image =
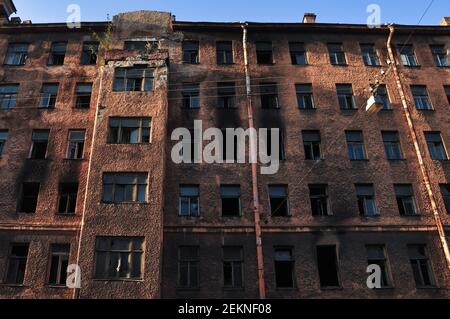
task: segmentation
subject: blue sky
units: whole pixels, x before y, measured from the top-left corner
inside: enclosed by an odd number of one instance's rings
[[[34,22],[65,22],[68,15],[65,10],[69,4],[80,4],[82,21],[101,21],[106,20],[108,14],[112,17],[115,13],[139,10],[151,10],[168,11],[177,16],[177,20],[192,21],[236,21],[297,22],[301,20],[304,12],[315,12],[318,16],[318,22],[365,23],[368,16],[366,9],[369,4],[378,4],[381,8],[382,23],[392,22],[400,24],[416,24],[432,0],[292,0],[228,0],[224,1],[214,0],[78,0],[14,0],[18,10],[18,14],[23,20],[30,19]],[[435,0],[421,24],[433,25],[438,24],[442,16],[450,16],[450,0]]]

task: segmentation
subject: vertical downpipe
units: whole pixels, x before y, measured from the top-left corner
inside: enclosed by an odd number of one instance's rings
[[[249,66],[247,46],[247,36],[248,32],[247,28],[248,24],[242,24],[243,34],[243,45],[245,69],[246,85],[247,108],[248,116],[248,121],[250,133],[250,152],[249,157],[252,167],[252,182],[254,211],[254,215],[257,255],[258,279],[259,295],[260,299],[266,299],[263,252],[260,210],[258,187],[258,174],[257,176],[258,165],[257,158],[252,158],[252,156],[257,156],[257,144],[256,137],[254,133],[254,121],[252,97],[251,80],[249,70]]]
[[[396,62],[392,47],[392,41],[395,31],[394,25],[389,25],[390,32],[387,44],[387,48],[392,65],[397,85],[401,98],[403,107],[411,137],[414,145],[416,156],[417,156],[420,168],[424,181],[430,202],[439,236],[439,239],[445,256],[448,268],[450,269],[450,252],[441,218],[440,217],[439,211],[431,185],[429,175],[426,167],[424,163],[424,159],[421,152],[416,131],[408,105]]]

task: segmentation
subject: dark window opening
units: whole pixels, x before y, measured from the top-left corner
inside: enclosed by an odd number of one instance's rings
[[[30,183],[26,182],[28,183],[23,183],[22,188],[22,195],[21,199],[19,203],[19,207],[18,212],[23,213],[35,213],[37,208],[38,198],[40,186],[40,183]]]
[[[233,82],[220,82],[217,84],[218,102],[218,107],[221,108],[226,109],[235,108],[236,106],[236,98],[235,83]]]
[[[293,256],[293,250],[289,248],[284,249],[275,249],[275,254],[274,258],[275,268],[276,284],[277,288],[296,288],[295,279],[295,260]]]
[[[315,105],[313,95],[312,88],[312,84],[296,84],[296,90],[298,106],[301,109],[315,109]]]
[[[240,186],[234,186],[222,186],[221,189],[222,211],[222,217],[239,217],[241,214],[241,204],[240,200],[241,194]]]
[[[308,160],[319,160],[322,158],[321,155],[321,138],[320,131],[303,131],[302,133],[303,137],[303,141],[305,154],[305,159]]]
[[[58,214],[66,214],[68,215],[75,214],[76,208],[77,199],[78,191],[78,183],[60,183],[59,200],[59,205]]]
[[[430,261],[427,254],[427,249],[425,245],[408,245],[408,252],[413,272],[414,277],[417,287],[434,287],[435,285],[434,278]]]
[[[364,140],[362,131],[346,131],[347,144],[348,144],[349,159],[353,161],[364,160],[368,159],[367,158],[364,144]]]
[[[267,129],[267,134],[261,134],[260,138],[262,142],[266,145],[267,156],[271,157],[275,156],[275,148],[276,148],[273,144],[273,134],[278,134],[278,141],[277,139],[279,153],[278,154],[278,158],[280,161],[285,160],[285,151],[284,138],[283,131],[279,128],[271,128]]]
[[[44,84],[42,88],[41,93],[40,108],[44,108],[51,109],[55,108],[59,88],[59,84]]]
[[[391,287],[391,279],[390,270],[388,262],[386,255],[386,249],[384,245],[371,245],[367,246],[366,245],[368,260],[368,265],[378,265],[381,270],[381,288]]]
[[[381,100],[383,104],[383,110],[391,110],[392,108],[392,107],[389,96],[387,90],[386,85],[380,85],[377,90],[375,95],[382,99]]]
[[[200,85],[197,83],[194,83],[190,84],[183,84],[182,95],[183,103],[183,107],[187,109],[199,109],[200,107]]]
[[[24,281],[27,262],[29,247],[28,242],[23,244],[12,244],[10,247],[10,252],[8,258],[8,268],[6,274],[6,279],[4,283],[14,285],[23,285]]]
[[[96,65],[97,63],[98,53],[99,47],[99,43],[95,42],[84,42],[83,45],[81,61],[82,66],[83,65]]]
[[[3,153],[4,147],[4,146],[6,142],[8,135],[8,130],[0,130],[0,159]]]
[[[15,105],[17,100],[19,85],[17,84],[8,84],[6,85],[0,85],[0,109],[10,109],[14,108]]]
[[[116,68],[115,73],[114,85],[113,90],[116,92],[144,92],[153,91],[154,69],[150,68],[142,67],[133,67],[131,68]]]
[[[430,155],[432,159],[432,160],[436,160],[443,161],[448,160],[448,157],[446,149],[442,140],[442,137],[440,132],[425,132],[425,136],[427,143]]]
[[[85,138],[85,131],[83,130],[72,130],[70,131],[69,132],[69,136],[68,147],[66,157],[68,159],[83,159],[84,150]]]
[[[32,137],[32,144],[30,154],[30,159],[45,159],[47,154],[48,141],[49,137],[49,130],[33,130]]]
[[[76,91],[76,101],[75,106],[76,108],[85,109],[90,107],[91,102],[92,88],[92,84],[83,84],[79,83],[81,84],[77,84]]]
[[[69,264],[70,246],[69,244],[51,244],[51,260],[49,280],[48,283],[52,286],[65,286],[67,277],[67,269]]]
[[[450,105],[450,86],[444,86],[445,93],[447,97],[448,102]]]
[[[199,248],[195,246],[186,246],[184,247],[180,247],[178,253],[178,288],[197,288],[199,285]]]
[[[65,42],[56,42],[52,44],[51,50],[48,62],[49,67],[50,66],[56,66],[63,65],[64,63],[66,52],[67,43]]]
[[[197,41],[184,41],[182,46],[183,54],[183,62],[189,64],[198,64],[199,62],[199,42]]]
[[[291,59],[292,64],[295,65],[306,65],[308,64],[306,50],[304,46],[304,43],[298,42],[290,42],[289,44]]]
[[[263,109],[276,109],[280,108],[278,95],[278,91],[277,84],[275,83],[260,83],[261,104]]]
[[[124,50],[131,51],[135,51],[146,52],[158,48],[158,42],[156,41],[125,41],[124,44]]]
[[[195,185],[180,185],[180,208],[179,215],[185,217],[196,217],[200,216],[199,190],[199,186]]]
[[[260,64],[273,64],[272,42],[256,42],[256,47],[257,63]]]
[[[361,216],[375,216],[379,215],[376,204],[375,198],[375,194],[373,185],[369,184],[357,184],[356,187],[359,211]]]
[[[443,184],[439,186],[441,187],[440,188],[444,203],[447,213],[450,214],[450,184]]]
[[[103,173],[103,203],[147,203],[147,185],[148,173]]]
[[[401,160],[403,159],[403,155],[400,143],[400,140],[399,133],[395,131],[391,131],[393,132],[382,132],[382,136],[384,144],[386,155],[388,160]]]
[[[216,46],[217,56],[217,64],[233,64],[233,48],[232,41],[220,41],[222,42],[217,42]]]
[[[224,283],[224,287],[229,288],[243,288],[243,262],[244,264],[243,255],[243,251],[242,247],[223,247],[223,265]]]
[[[401,216],[413,216],[418,215],[413,189],[411,185],[401,185],[399,184],[394,186],[396,197],[398,208]]]
[[[327,185],[310,185],[309,187],[311,206],[313,216],[332,216],[329,205],[328,193],[328,189]]]
[[[275,185],[273,186],[269,186],[269,194],[271,214],[274,217],[286,217],[290,216],[289,209],[288,195],[288,191],[287,186],[279,185],[279,186]]]
[[[338,43],[329,43],[328,46],[329,55],[330,59],[330,63],[333,65],[346,65],[346,59],[342,44]]]
[[[24,65],[28,57],[28,52],[29,44],[27,43],[11,43],[8,47],[4,63],[6,65]]]
[[[321,288],[337,287],[341,286],[340,285],[338,270],[338,260],[337,255],[336,246],[317,246],[317,258],[320,281]]]
[[[351,84],[336,84],[337,92],[340,108],[342,110],[354,110],[356,109],[356,105],[354,96],[352,86]]]
[[[109,118],[109,126],[108,143],[113,144],[146,144],[151,142],[151,118]]]

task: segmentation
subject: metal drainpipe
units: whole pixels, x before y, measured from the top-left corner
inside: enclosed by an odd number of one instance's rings
[[[447,262],[447,266],[450,270],[450,253],[443,225],[440,216],[439,211],[431,185],[429,174],[424,163],[424,158],[422,155],[419,145],[416,131],[408,105],[398,69],[396,63],[395,55],[394,55],[392,47],[392,41],[395,31],[394,25],[389,25],[390,32],[387,44],[387,48],[392,65],[397,85],[401,98],[405,115],[414,146],[416,155],[417,156],[420,168],[428,194],[433,212],[436,226],[438,231],[440,242]]]
[[[266,299],[264,265],[262,241],[261,221],[260,214],[260,209],[258,187],[258,177],[257,173],[258,167],[257,158],[255,158],[251,160],[252,170],[252,181],[254,212],[255,231],[256,239],[257,267],[258,265],[258,279],[259,295],[260,299]],[[252,154],[256,156],[257,144],[256,137],[253,133],[254,129],[254,121],[252,97],[251,80],[249,70],[249,65],[247,47],[247,36],[248,32],[247,29],[248,23],[242,23],[243,35],[243,46],[245,67],[246,87],[247,107],[250,136],[250,150],[249,159],[252,159]]]

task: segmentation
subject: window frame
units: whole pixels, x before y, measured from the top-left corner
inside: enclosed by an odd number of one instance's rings
[[[235,64],[234,59],[233,41],[216,41],[216,63],[219,65],[231,65]],[[223,49],[226,45],[227,45],[231,45],[231,47],[227,49],[229,50]],[[222,47],[220,49],[220,46],[224,46]]]
[[[224,218],[235,218],[242,217],[242,205],[241,200],[242,194],[240,185],[233,185],[223,184],[220,186],[221,196],[221,217]],[[225,214],[224,213],[224,207],[223,200],[226,199],[232,199],[237,200],[238,208],[239,206],[239,211],[237,215]],[[233,188],[238,189],[238,195],[236,196],[228,195],[224,195],[223,190],[228,188],[229,189]]]
[[[108,121],[107,144],[112,145],[148,145],[152,144],[152,138],[153,118],[149,117],[109,117]],[[138,136],[138,141],[135,143],[131,142],[131,136],[130,138],[130,142],[124,142],[124,129],[133,129],[138,131],[137,138]],[[124,122],[129,120],[134,121],[139,121],[139,127],[131,126],[124,126],[123,122]],[[146,137],[146,131],[148,129],[148,135],[149,141],[144,143],[144,137]],[[117,129],[117,139],[114,139],[113,133],[113,129]],[[114,121],[118,121],[118,126],[112,126]],[[147,120],[149,124],[148,126],[144,125]]]
[[[311,211],[313,217],[318,217],[320,218],[333,216],[333,213],[331,207],[331,203],[329,193],[329,185],[325,184],[309,184],[308,186],[309,192],[309,196]],[[313,200],[320,200],[321,202],[321,206],[319,207],[322,207],[320,214],[315,213],[313,207]],[[325,192],[323,194],[319,195],[313,195],[312,193],[313,189],[317,189],[320,188],[324,188]],[[323,206],[324,202],[322,201],[325,201],[327,211],[325,215],[323,211]]]
[[[50,130],[48,129],[34,129],[32,132],[32,141],[28,157],[29,160],[47,160],[48,158],[49,148],[50,134]],[[45,140],[45,154],[42,158],[38,157],[36,157],[35,151],[36,147],[36,143],[44,143]],[[34,137],[35,133],[37,134],[42,133],[47,133],[47,137],[44,141],[44,139]]]
[[[6,52],[5,57],[3,64],[3,65],[8,66],[24,66],[29,57],[29,51],[30,43],[26,42],[10,42],[12,43],[8,43],[8,47]],[[19,46],[21,45],[25,45],[27,46],[26,50],[22,51],[16,50],[18,51],[12,51],[11,46]],[[7,63],[8,59],[12,56],[9,55],[12,55],[14,61],[17,57],[18,54],[19,56],[19,63]]]
[[[28,261],[30,250],[30,243],[18,243],[14,242],[9,244],[9,249],[8,254],[6,271],[5,272],[4,283],[9,286],[14,286],[23,287],[25,284],[25,280],[27,275],[28,265]],[[9,282],[8,278],[9,276],[10,269],[12,262],[12,260],[18,260],[19,262],[24,260],[24,270],[22,282],[17,282],[17,275],[19,264],[15,270],[15,282]],[[17,246],[23,247],[27,247],[27,252],[26,256],[14,256],[12,255],[14,247],[19,247]]]
[[[0,129],[0,158],[1,160],[3,153],[4,155],[5,146],[8,139],[9,134],[9,130],[5,129]]]
[[[102,178],[102,198],[101,203],[107,205],[124,205],[128,204],[135,205],[145,205],[149,203],[149,176],[148,172],[104,172]],[[130,188],[128,187],[132,187],[132,200],[125,200],[125,196],[126,188]],[[122,190],[124,199],[121,202],[116,199],[117,195],[116,191],[118,187],[122,187],[118,191]],[[126,178],[133,179],[133,183],[129,184],[121,183],[116,180],[122,178]],[[111,201],[108,201],[105,199],[107,187],[111,187]],[[140,202],[139,196],[141,187],[145,187],[144,195],[144,199]],[[105,180],[109,177],[113,181],[111,182],[105,183]],[[145,175],[145,182],[139,182],[140,179],[144,180]]]
[[[136,92],[145,93],[149,93],[154,92],[155,73],[155,68],[150,67],[146,64],[140,65],[139,64],[131,67],[117,67],[114,69],[113,90],[111,90],[115,93],[138,93]],[[137,76],[137,72],[142,72],[142,76]],[[139,89],[138,89],[137,84],[139,85]]]
[[[358,108],[356,104],[355,96],[352,84],[348,84],[340,83],[336,85],[336,95],[337,93],[339,107],[341,111],[353,111],[358,110]],[[345,101],[345,107],[343,103],[343,102]]]
[[[184,40],[182,43],[182,63],[185,64],[191,64],[196,65],[200,64],[200,41],[196,40]],[[188,49],[188,45],[192,45],[192,48]],[[189,57],[189,59],[186,58]]]
[[[60,183],[59,185],[58,202],[58,211],[57,215],[69,216],[73,216],[76,215],[77,209],[77,205],[79,189],[79,184],[78,182],[75,182],[71,183]],[[76,186],[76,192],[64,192],[63,194],[63,190],[64,186]],[[66,204],[65,205],[65,211],[61,211],[61,206],[63,201],[63,197],[65,197]],[[69,208],[71,203],[75,204],[74,205],[74,210],[73,212],[69,211]]]
[[[310,83],[297,83],[295,84],[297,100],[297,105],[300,110],[316,110],[316,108],[313,89],[313,85]],[[308,103],[307,104],[307,99],[309,99],[309,102],[311,107],[307,107]]]
[[[199,218],[201,215],[200,193],[200,187],[199,185],[191,184],[181,184],[179,187],[179,206],[178,215],[179,217],[190,218]],[[189,195],[191,196],[186,195],[182,195],[182,188],[192,188],[192,189],[196,188],[197,195]],[[182,214],[182,201],[187,199],[189,203],[189,213],[187,214]],[[197,215],[193,214],[192,211],[192,204],[191,200],[196,198],[197,204],[197,211],[198,209]]]
[[[178,247],[177,280],[177,289],[196,290],[200,288],[200,247],[191,245],[191,246],[187,245],[183,245]],[[188,282],[186,286],[181,284],[181,269],[183,268],[182,263],[187,263],[187,268],[188,272],[186,277]],[[196,258],[182,258],[182,249],[196,249]],[[195,266],[195,270],[197,282],[196,285],[192,285],[191,280],[191,271],[193,263]]]
[[[294,42],[290,41],[289,44],[289,49],[291,60],[292,65],[303,66],[309,65],[308,60],[308,53],[306,49],[305,44],[304,42]],[[305,63],[298,63],[298,55],[303,56],[304,62]]]
[[[444,142],[443,137],[441,132],[433,131],[428,131],[424,133],[430,158],[434,161],[448,161],[449,159],[448,152],[446,146]],[[439,141],[434,137],[439,136]],[[441,155],[443,156],[441,158],[440,155]]]
[[[347,66],[348,64],[346,55],[343,43],[327,43],[327,47],[328,51],[330,64],[334,66]],[[333,50],[338,47],[339,45],[339,50]]]
[[[268,198],[269,202],[270,216],[273,218],[288,218],[292,217],[290,204],[289,197],[289,186],[286,184],[269,184],[268,187]],[[274,210],[272,199],[284,200],[283,201],[275,210]],[[282,187],[285,194],[286,195],[273,195],[273,191],[275,191],[275,189],[281,189]],[[284,205],[286,209],[286,213],[287,214],[283,215],[276,214]]]
[[[256,41],[255,44],[256,61],[258,65],[272,65],[274,64],[274,60],[273,43],[272,41]],[[260,46],[266,46],[267,44],[267,48],[264,49]],[[270,46],[270,50],[266,49]],[[268,55],[266,56],[263,55]]]
[[[99,53],[100,43],[96,41],[84,41],[82,44],[82,50],[80,60],[80,65],[87,66],[93,66],[97,65],[98,61],[98,57]],[[93,58],[95,55],[95,62],[93,62]]]
[[[0,110],[10,110],[14,109],[15,105],[17,104],[17,100],[20,86],[21,85],[16,83],[13,83],[9,84],[0,84],[0,90],[3,88],[6,90],[9,87],[10,91],[3,92],[3,93],[0,91]]]
[[[398,210],[401,217],[416,217],[420,216],[417,204],[414,188],[412,184],[394,184],[394,192],[396,199]],[[406,208],[405,201],[408,201],[411,206],[414,210],[413,214],[407,212]],[[406,193],[406,187],[408,187],[408,195],[403,195],[403,193]],[[400,202],[402,205],[400,208]]]
[[[65,58],[66,60],[68,42],[66,41],[53,41],[51,45],[50,51],[47,63],[47,66],[63,66],[65,63]],[[63,51],[56,51],[55,48],[58,45],[62,45],[63,43],[65,47],[64,49],[64,53],[61,52]]]
[[[363,131],[361,130],[349,130],[345,131],[348,150],[348,154],[350,162],[351,161],[367,161],[369,160],[365,144],[365,140]],[[360,135],[360,140],[356,141],[356,138],[351,138],[349,134],[355,134],[357,133],[361,134]],[[358,149],[362,151],[362,156],[361,158],[357,156],[358,152],[357,151]]]
[[[243,289],[245,285],[244,282],[244,261],[245,263],[244,256],[244,248],[241,246],[222,246],[222,259],[223,265],[222,269],[223,273],[223,287],[226,289]],[[230,262],[231,268],[231,273],[232,279],[231,277],[232,284],[228,286],[225,280],[225,264]],[[240,258],[230,258],[226,257],[225,250],[227,249],[239,249]],[[240,279],[240,285],[236,285],[236,279],[235,268],[240,267],[241,278]]]
[[[46,282],[48,287],[66,287],[66,283],[67,277],[61,283],[63,277],[61,271],[68,273],[62,267],[65,256],[67,259],[67,264],[70,265],[70,256],[71,246],[70,244],[66,244],[52,243],[50,246],[49,259],[48,263],[47,280]],[[54,256],[58,258],[58,264],[56,274],[56,283],[51,282],[53,260]],[[53,249],[58,246],[67,248],[67,252],[54,252]]]
[[[275,280],[275,286],[277,290],[293,290],[297,289],[298,285],[297,280],[296,269],[295,265],[296,263],[295,252],[295,248],[291,246],[275,246],[273,249],[273,261]],[[289,263],[291,269],[292,281],[292,286],[288,287],[289,286],[282,287],[278,285],[277,267],[277,263]],[[283,260],[277,259],[277,252],[283,252],[281,251],[287,252],[288,250],[290,256],[289,260]]]
[[[389,161],[400,161],[405,160],[403,149],[401,144],[401,140],[399,131],[382,131],[382,138],[384,146],[386,158]],[[391,156],[394,152],[391,151],[395,148],[397,148],[398,153],[399,157],[395,157]],[[391,136],[395,134],[395,138]],[[387,138],[389,134],[391,137]]]
[[[365,66],[374,67],[380,67],[381,65],[380,59],[374,43],[360,43],[360,48],[363,60]],[[370,47],[373,50],[364,50]]]

